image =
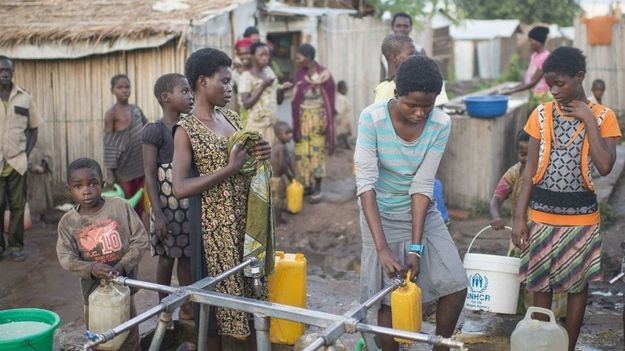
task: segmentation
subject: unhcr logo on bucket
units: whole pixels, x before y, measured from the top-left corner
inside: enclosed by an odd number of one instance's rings
[[[471,307],[479,309],[489,310],[489,306],[491,301],[491,295],[486,292],[488,287],[489,281],[487,276],[483,274],[475,273],[469,276],[469,290],[467,294],[466,300],[466,304]]]
[[[482,293],[487,289],[488,285],[488,279],[486,275],[478,274],[480,273],[475,273],[470,277],[470,281],[471,291],[479,293]]]

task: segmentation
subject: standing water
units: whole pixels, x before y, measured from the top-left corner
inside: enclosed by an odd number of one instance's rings
[[[50,329],[50,325],[46,323],[40,322],[28,321],[23,322],[11,322],[3,324],[0,324],[0,340],[5,340],[19,338],[40,333],[41,332]]]

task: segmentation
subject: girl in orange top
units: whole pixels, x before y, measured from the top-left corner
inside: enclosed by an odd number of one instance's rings
[[[601,256],[600,215],[591,173],[593,166],[602,177],[611,171],[616,157],[616,141],[621,135],[614,112],[608,108],[591,102],[587,99],[582,85],[586,72],[586,60],[579,48],[561,47],[554,51],[545,62],[543,68],[546,81],[555,101],[539,105],[532,113],[524,129],[530,136],[528,156],[513,226],[513,242],[523,249],[520,276],[526,283],[527,289],[534,293],[534,305],[546,308],[551,308],[553,293],[568,293],[566,327],[569,337],[569,350],[574,350],[585,311],[589,282],[601,280]]]

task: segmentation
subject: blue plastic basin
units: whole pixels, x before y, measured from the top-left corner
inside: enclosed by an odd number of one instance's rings
[[[482,118],[495,118],[503,115],[507,112],[509,96],[501,95],[490,95],[488,96],[478,96],[468,97],[464,100],[467,112],[471,117]]]

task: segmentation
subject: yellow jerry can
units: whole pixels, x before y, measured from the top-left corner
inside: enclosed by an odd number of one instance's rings
[[[421,331],[422,315],[422,302],[421,289],[412,281],[412,273],[409,271],[406,278],[405,284],[392,292],[391,297],[392,325],[394,329],[416,332]],[[402,343],[412,343],[412,341],[395,337],[395,341]]]
[[[273,274],[269,276],[269,301],[272,302],[297,307],[306,308],[306,289],[307,283],[306,264],[306,259],[302,253],[291,254],[278,251],[275,254],[275,268]],[[304,332],[304,324],[275,318],[271,318],[270,325],[270,338],[272,343],[288,345],[294,345],[297,340]]]
[[[303,204],[304,190],[303,185],[296,180],[293,180],[288,186],[286,190],[287,210],[291,213],[295,214],[301,212]]]

